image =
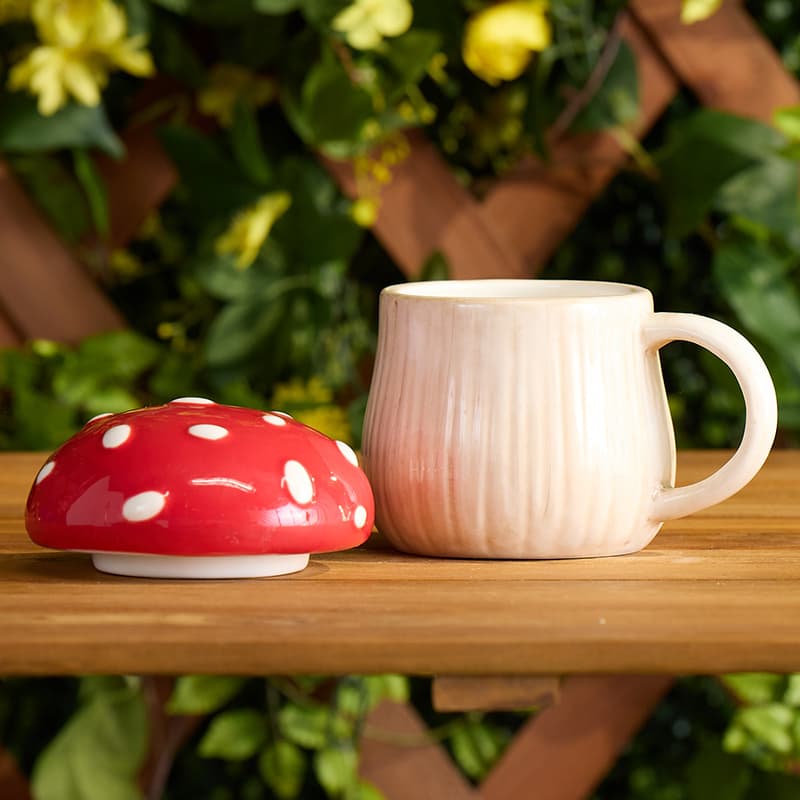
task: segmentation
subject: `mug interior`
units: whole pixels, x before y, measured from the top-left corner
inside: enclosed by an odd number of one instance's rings
[[[573,281],[530,279],[476,279],[417,282],[393,285],[384,289],[385,293],[419,298],[473,300],[487,301],[496,300],[523,300],[548,301],[629,297],[636,294],[648,294],[647,290],[641,287],[628,284],[594,281]]]

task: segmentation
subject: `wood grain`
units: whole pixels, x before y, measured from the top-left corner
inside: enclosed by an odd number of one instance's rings
[[[529,787],[536,786],[535,800],[577,800],[588,796],[613,763],[627,742],[650,714],[672,682],[672,678],[660,676],[609,676],[605,677],[573,677],[564,682],[560,703],[532,718],[517,735],[501,759],[481,786],[481,797],[485,800],[504,800],[531,796]]]
[[[3,309],[0,307],[0,348],[14,347],[21,343],[22,338],[12,324]]]
[[[539,709],[554,705],[559,701],[560,687],[560,678],[552,676],[502,676],[488,677],[466,676],[435,676],[432,682],[432,700],[434,708],[440,712],[465,711],[507,711]]]
[[[680,20],[680,0],[631,0],[630,6],[636,18],[650,34],[681,80],[691,88],[705,105],[769,122],[776,108],[800,103],[800,86],[783,65],[778,54],[739,2],[728,0],[721,9],[704,21],[685,26]]]
[[[444,253],[451,268],[451,277],[460,279],[523,276],[524,268],[519,257],[499,242],[481,215],[479,205],[456,179],[449,166],[420,130],[406,133],[411,150],[410,155],[394,168],[391,182],[382,190],[380,212],[373,230],[399,267],[411,280],[417,276],[426,259],[439,249]],[[321,159],[342,190],[351,197],[357,196],[357,187],[353,164],[349,162]]]
[[[24,496],[43,458],[40,454],[0,455],[0,672],[7,674],[71,674],[84,672],[219,673],[241,674],[397,672],[448,675],[522,675],[580,673],[715,673],[740,670],[800,671],[800,644],[796,621],[800,612],[800,451],[776,451],[758,477],[738,495],[720,506],[671,524],[641,553],[615,558],[548,562],[441,560],[397,554],[377,538],[367,547],[344,553],[314,556],[306,571],[277,579],[195,582],[136,580],[94,572],[86,555],[41,551],[26,540],[21,519]],[[707,475],[727,453],[681,453],[683,482]]]
[[[178,180],[177,171],[158,139],[153,125],[147,124],[129,128],[121,135],[127,152],[121,160],[115,160],[106,156],[98,158],[98,166],[108,190],[110,218],[110,246],[116,248],[122,247],[134,238],[147,216],[158,208],[171,192]]]
[[[368,716],[360,747],[359,771],[361,776],[379,788],[389,800],[479,800],[478,792],[472,788],[441,745],[431,740],[429,730],[412,706],[384,701]]]
[[[43,338],[72,343],[92,334],[123,327],[125,322],[102,292],[41,217],[6,164],[0,161],[0,239],[3,243],[0,253],[0,301],[13,327],[27,338]]]

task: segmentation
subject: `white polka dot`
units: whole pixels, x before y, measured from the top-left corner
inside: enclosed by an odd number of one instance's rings
[[[288,490],[295,502],[301,505],[306,505],[312,501],[314,492],[313,483],[311,478],[304,466],[297,461],[293,460],[288,460],[284,467],[284,479]]]
[[[273,411],[269,413],[271,413],[279,416],[286,419],[293,419],[293,417],[289,414],[285,412],[277,411]]]
[[[87,426],[88,424],[97,420],[100,419],[114,415],[110,412],[105,412],[92,417],[86,422]]]
[[[43,466],[38,473],[35,480],[35,484],[39,485],[38,484],[52,473],[55,467],[55,461],[50,461]]]
[[[124,424],[117,425],[107,430],[102,437],[102,446],[108,449],[113,449],[118,447],[125,443],[130,437],[132,430],[130,425]]]
[[[353,517],[353,520],[357,528],[362,529],[366,523],[368,514],[366,508],[363,506],[359,505],[355,510]]]
[[[263,420],[268,423],[275,426],[284,426],[287,424],[285,418],[281,416],[271,413],[267,413],[262,416]]]
[[[165,506],[167,496],[157,491],[147,491],[134,495],[126,500],[122,507],[122,515],[127,521],[136,522],[149,520],[159,514]]]
[[[189,434],[198,438],[209,440],[218,440],[227,436],[229,432],[225,427],[213,424],[199,424],[191,426],[188,430]]]
[[[196,397],[189,396],[185,397],[176,398],[170,401],[170,403],[198,404],[204,405],[215,404],[213,400],[201,397]]]
[[[358,466],[358,460],[356,454],[350,446],[344,442],[337,440],[336,444],[339,450],[346,460],[355,466]]]

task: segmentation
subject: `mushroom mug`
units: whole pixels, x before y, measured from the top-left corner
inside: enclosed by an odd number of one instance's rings
[[[604,282],[539,280],[476,280],[411,283],[386,288],[381,294],[378,351],[366,414],[363,444],[364,465],[375,495],[378,528],[401,550],[428,555],[488,558],[565,558],[614,555],[637,551],[648,544],[667,520],[687,515],[726,499],[750,481],[763,464],[773,442],[777,420],[776,395],[766,366],[752,345],[732,328],[707,317],[681,313],[654,313],[651,293],[642,287]],[[721,469],[697,483],[675,488],[676,447],[659,360],[659,349],[675,339],[704,345],[732,369],[744,394],[747,422],[739,449]]]

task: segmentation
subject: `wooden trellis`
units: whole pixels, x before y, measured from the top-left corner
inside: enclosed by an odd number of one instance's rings
[[[411,155],[395,169],[392,181],[383,188],[380,213],[373,230],[406,275],[413,278],[433,250],[445,253],[454,277],[533,277],[628,158],[612,132],[574,136],[555,130],[550,132],[551,163],[528,157],[478,202],[456,181],[443,159],[420,131],[410,133]],[[430,797],[503,799],[528,796],[531,785],[543,800],[576,800],[589,794],[669,686],[672,679],[661,677],[567,678],[549,708],[529,721],[479,790],[469,786],[437,744],[411,749],[365,737],[362,748],[362,772],[393,800]],[[636,55],[640,90],[640,113],[629,132],[641,139],[684,84],[707,106],[769,121],[776,108],[800,103],[800,87],[739,3],[729,2],[709,20],[687,27],[679,21],[680,0],[631,0],[616,29]],[[14,345],[32,337],[74,342],[90,334],[121,327],[124,321],[69,251],[48,228],[8,169],[0,163],[0,345]],[[124,132],[128,156],[123,162],[101,162],[110,197],[112,247],[129,241],[148,213],[166,198],[178,177],[149,125]],[[407,734],[425,734],[425,727],[412,708],[383,705],[373,715],[369,724]],[[502,706],[504,683],[494,678],[473,688],[469,701],[457,701],[471,707]],[[354,197],[357,185],[351,163],[324,161],[344,192]],[[542,701],[540,685],[531,688],[526,705]],[[0,786],[9,770],[0,759]]]

